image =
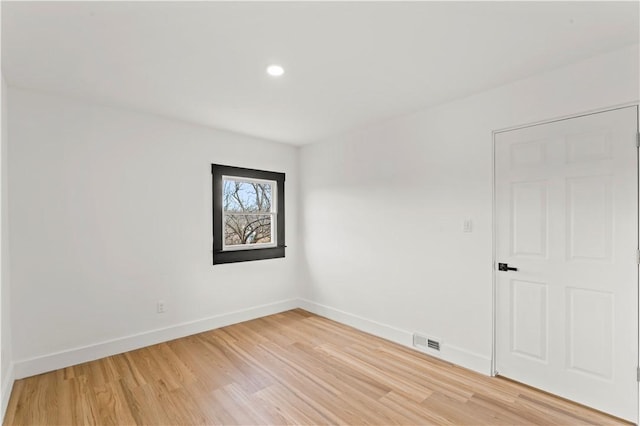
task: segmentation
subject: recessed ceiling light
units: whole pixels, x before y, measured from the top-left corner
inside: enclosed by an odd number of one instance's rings
[[[272,64],[267,67],[266,72],[270,75],[276,77],[280,76],[284,74],[284,68],[281,66],[276,64]]]

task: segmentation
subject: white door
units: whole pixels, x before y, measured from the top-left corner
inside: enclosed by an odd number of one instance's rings
[[[495,134],[496,237],[496,369],[498,374],[634,422],[638,420],[638,395],[637,376],[638,354],[638,192],[637,107],[630,107]],[[499,271],[498,262],[518,270]]]

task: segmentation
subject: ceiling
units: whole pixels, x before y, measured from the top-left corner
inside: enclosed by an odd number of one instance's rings
[[[640,41],[640,2],[225,2],[2,2],[2,71],[10,86],[50,91],[115,106],[131,108],[286,143],[301,144],[317,141],[358,127],[462,97]],[[264,73],[267,65],[275,62],[285,67],[285,75],[277,79]]]

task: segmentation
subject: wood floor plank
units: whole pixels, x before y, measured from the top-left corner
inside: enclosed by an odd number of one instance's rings
[[[94,388],[99,419],[97,423],[107,425],[134,424],[135,420],[132,415],[128,405],[124,398],[124,396],[120,391],[120,381],[112,381],[99,388]],[[75,424],[75,420],[66,420],[60,420],[59,424]],[[63,413],[68,410],[59,410]],[[67,404],[73,402],[68,400]]]
[[[397,425],[624,425],[629,423],[509,380],[484,376],[305,311],[298,309],[230,326],[16,381],[4,421],[5,425],[279,425],[286,424]]]

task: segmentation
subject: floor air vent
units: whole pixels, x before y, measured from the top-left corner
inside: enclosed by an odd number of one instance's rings
[[[423,348],[427,347],[428,343],[428,339],[425,337],[414,333],[413,338],[413,345],[417,347],[423,347]]]
[[[440,342],[435,340],[429,339],[427,341],[428,348],[439,351],[440,349]]]
[[[415,333],[413,335],[413,346],[425,350],[431,350],[440,351],[440,341],[435,339],[431,338]]]

